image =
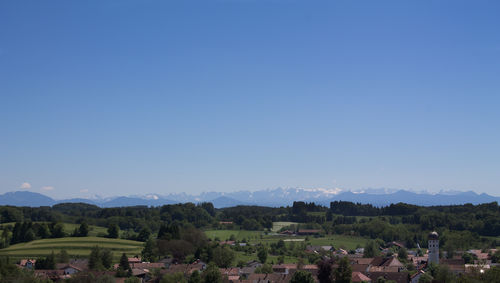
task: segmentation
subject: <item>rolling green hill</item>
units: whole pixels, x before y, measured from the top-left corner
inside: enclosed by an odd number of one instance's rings
[[[91,248],[97,245],[100,247],[110,249],[113,253],[114,260],[117,261],[124,251],[128,256],[134,256],[140,254],[143,246],[143,242],[119,239],[112,239],[96,237],[65,237],[67,238],[47,239],[37,240],[30,242],[17,244],[0,250],[0,256],[8,256],[12,260],[18,260],[22,258],[30,258],[46,256],[52,252],[57,253],[64,248],[71,256],[80,256],[85,257],[89,255]]]

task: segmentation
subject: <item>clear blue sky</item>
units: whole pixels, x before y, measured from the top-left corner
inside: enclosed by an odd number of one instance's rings
[[[153,1],[0,1],[0,192],[14,191],[21,187],[56,197],[155,193],[248,190],[282,187],[313,187],[355,189],[382,187],[437,191],[442,190],[472,190],[500,196],[500,1],[291,1],[287,0]]]

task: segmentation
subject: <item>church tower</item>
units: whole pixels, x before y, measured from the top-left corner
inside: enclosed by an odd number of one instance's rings
[[[429,233],[428,240],[428,263],[432,263],[439,264],[439,237],[438,233],[434,231],[434,232]]]

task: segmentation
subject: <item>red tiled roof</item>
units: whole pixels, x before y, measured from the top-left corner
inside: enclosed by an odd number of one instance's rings
[[[321,230],[315,229],[300,229],[299,228],[298,233],[317,233],[321,232]]]
[[[128,262],[131,263],[139,263],[141,262],[141,258],[134,257],[132,258],[128,258]]]
[[[304,265],[302,269],[307,270],[317,270],[318,268],[318,266],[314,264],[310,264],[308,265]]]
[[[351,267],[352,271],[355,272],[366,272],[368,270],[369,266],[369,264],[352,264]]]
[[[362,273],[360,272],[352,272],[352,282],[371,282],[371,279]]]
[[[20,261],[20,265],[22,266],[26,266],[27,263],[30,262],[33,264],[37,263],[36,262],[36,259],[23,259],[21,260]]]
[[[130,264],[131,268],[146,269],[164,268],[165,266],[165,264],[161,263],[132,263]]]
[[[367,264],[371,264],[374,259],[375,258],[359,258],[355,260],[358,264],[364,265]]]
[[[219,269],[222,275],[234,276],[238,275],[239,277],[239,268],[221,268]]]

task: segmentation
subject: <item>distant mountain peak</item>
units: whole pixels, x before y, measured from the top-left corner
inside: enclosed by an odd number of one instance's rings
[[[80,202],[92,204],[104,207],[133,206],[137,205],[156,206],[167,204],[193,202],[193,203],[212,202],[218,208],[240,205],[281,206],[292,205],[294,201],[314,202],[328,207],[331,201],[347,201],[371,204],[378,206],[384,206],[394,203],[402,202],[412,204],[425,206],[440,205],[448,205],[470,203],[474,204],[494,202],[500,202],[500,198],[489,195],[485,193],[478,194],[472,191],[442,191],[438,193],[420,192],[397,189],[367,189],[355,191],[344,191],[338,188],[281,188],[252,191],[218,192],[204,192],[197,195],[191,195],[184,192],[164,195],[158,194],[147,194],[140,196],[122,196],[102,198],[98,197],[89,199],[77,198],[62,200],[55,200],[42,194],[28,191],[22,191],[10,192],[0,195],[0,205],[31,206],[50,206],[58,203],[71,202]]]

